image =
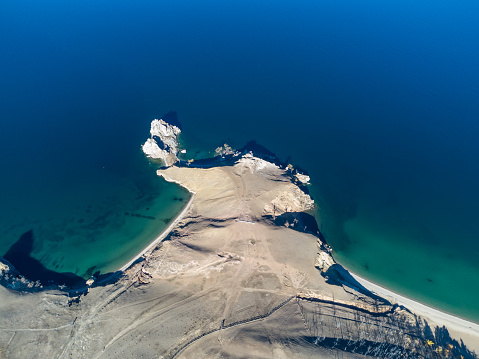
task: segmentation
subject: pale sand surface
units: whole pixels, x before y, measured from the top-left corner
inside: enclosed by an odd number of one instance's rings
[[[443,312],[401,295],[374,283],[350,271],[351,275],[362,285],[376,294],[385,298],[391,302],[403,305],[416,314],[426,319],[431,327],[445,325],[454,338],[461,339],[472,349],[479,353],[479,324],[465,320],[456,316]],[[157,173],[168,181],[176,183],[189,190],[191,197],[183,210],[167,228],[149,245],[119,270],[123,271],[130,267],[137,259],[153,249],[159,243],[164,239],[185,215],[190,208],[196,194],[191,188],[203,187],[202,185],[205,181],[209,182],[213,179],[207,174],[209,169],[176,169],[172,168],[167,171],[160,171]],[[185,178],[181,182],[168,176],[168,173],[184,172],[185,170],[191,173]],[[227,188],[224,193],[233,192],[234,188]],[[281,260],[287,262],[288,252],[284,256]],[[279,246],[279,248],[287,248],[287,246]],[[242,222],[248,223],[248,221],[238,220]]]
[[[311,199],[292,183],[288,174],[275,166],[251,158],[235,165],[204,169],[173,167],[159,172],[165,179],[179,183],[194,193],[187,206],[161,236],[141,253],[145,260],[132,263],[116,281],[94,285],[86,295],[70,299],[65,292],[50,290],[35,293],[23,294],[0,287],[0,358],[223,358],[364,358],[381,357],[400,358],[433,357],[423,335],[423,323],[412,313],[359,292],[353,287],[329,284],[316,267],[318,254],[323,252],[320,240],[311,234],[298,231],[292,220],[286,227],[273,223],[272,218],[287,211],[291,213],[308,211]],[[468,347],[479,341],[479,333],[450,331],[456,339],[463,338]],[[368,352],[357,353],[362,345]]]
[[[430,326],[446,326],[452,337],[463,339],[466,345],[477,352],[479,352],[479,324],[472,322],[463,319],[428,306],[387,289],[368,280],[352,272],[350,272],[355,279],[366,288],[390,301],[390,302],[405,306],[414,313],[426,319]]]

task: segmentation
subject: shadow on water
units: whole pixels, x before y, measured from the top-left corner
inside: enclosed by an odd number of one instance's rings
[[[178,119],[178,117],[176,111],[169,111],[161,117],[164,121],[172,125],[178,127],[181,131],[182,129],[182,125]]]
[[[315,217],[307,213],[301,212],[285,212],[280,215],[276,216],[273,220],[276,225],[281,226],[285,226],[287,222],[291,229],[303,232],[312,234],[318,237],[326,245],[326,240],[320,231]],[[272,218],[271,215],[267,217]]]
[[[245,146],[238,151],[243,152],[247,152],[251,151],[252,152],[256,155],[272,157],[273,158],[278,159],[278,158],[275,153],[269,150],[265,147],[259,144],[254,140],[249,140],[251,141],[247,142]]]
[[[31,256],[34,242],[34,235],[33,230],[29,230],[21,235],[21,236],[9,249],[3,257],[8,261],[26,278],[32,281],[39,281],[43,286],[54,284],[63,284],[71,287],[82,284],[86,281],[73,273],[67,272],[58,272],[47,269],[41,262]]]

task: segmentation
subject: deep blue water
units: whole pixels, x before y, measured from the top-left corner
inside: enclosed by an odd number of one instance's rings
[[[0,6],[0,87],[1,191],[4,235],[0,238],[0,248],[7,249],[25,227],[51,222],[58,208],[67,216],[76,210],[59,203],[47,212],[45,203],[58,203],[84,192],[85,206],[97,206],[99,214],[115,200],[114,219],[129,205],[144,211],[151,204],[139,203],[127,188],[167,196],[156,204],[172,207],[175,188],[158,182],[138,149],[148,132],[150,120],[175,109],[184,128],[184,140],[192,147],[205,150],[226,142],[239,147],[252,138],[287,160],[308,170],[313,180],[312,192],[319,206],[318,214],[324,234],[342,263],[364,276],[442,309],[479,321],[479,239],[478,138],[479,124],[479,3],[475,1],[402,1],[267,1],[189,2],[59,2],[3,2]],[[21,216],[12,211],[15,203],[20,205]],[[11,229],[11,223],[20,218],[22,223]]]

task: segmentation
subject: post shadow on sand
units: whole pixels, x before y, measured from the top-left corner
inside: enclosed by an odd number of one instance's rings
[[[451,351],[454,357],[461,357],[465,359],[473,359],[477,358],[476,354],[472,351],[467,348],[462,339],[461,338],[459,342],[451,337],[449,332],[445,326],[436,326],[433,331],[428,322],[424,319],[424,329],[422,333],[424,339],[429,340],[433,342],[436,348],[440,347],[445,348]]]
[[[85,279],[70,272],[58,272],[48,269],[39,261],[31,256],[35,239],[33,230],[29,230],[21,235],[19,239],[12,245],[3,257],[7,261],[23,276],[27,279],[33,281],[39,281],[43,286],[60,285],[65,285],[71,289],[77,289],[85,287]],[[101,275],[98,271],[96,277],[104,283],[106,278],[113,277],[113,273],[109,273]]]

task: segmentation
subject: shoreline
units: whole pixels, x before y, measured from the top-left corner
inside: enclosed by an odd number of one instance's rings
[[[267,216],[272,211],[304,213],[311,207],[312,199],[298,192],[296,181],[286,179],[287,170],[272,166],[259,166],[256,158],[249,156],[230,167],[205,169],[175,167],[158,170],[157,174],[167,181],[176,183],[190,192],[191,196],[177,214],[132,258],[111,276],[64,297],[64,293],[55,293],[60,299],[55,301],[50,292],[20,298],[7,291],[0,291],[0,309],[17,314],[7,317],[6,328],[11,331],[29,328],[54,331],[33,334],[31,352],[42,351],[51,356],[52,347],[61,355],[94,357],[102,347],[102,355],[114,357],[119,354],[134,356],[140,352],[150,357],[161,356],[172,357],[184,350],[186,356],[207,358],[212,351],[231,353],[242,347],[248,357],[272,357],[271,345],[276,346],[274,356],[294,357],[331,356],[340,352],[350,359],[362,355],[368,358],[405,356],[446,357],[477,359],[479,331],[473,325],[453,317],[447,322],[448,332],[441,328],[445,322],[440,317],[433,321],[429,310],[407,302],[400,295],[380,287],[352,273],[346,277],[353,282],[351,275],[372,290],[387,298],[391,297],[412,310],[396,305],[388,306],[382,312],[377,301],[361,297],[364,292],[329,283],[315,264],[318,258],[318,236],[301,231],[302,221],[298,220],[297,234],[288,225],[272,224]],[[25,352],[23,337],[5,336],[11,350]],[[269,316],[295,296],[299,299],[277,315]],[[247,326],[245,336],[239,339],[237,325]],[[249,218],[258,218],[254,225],[245,222]],[[105,314],[97,326],[98,313]],[[84,338],[95,338],[83,346]],[[49,335],[49,345],[45,345],[45,335]],[[70,325],[72,330],[57,331]],[[218,342],[218,334],[225,339]],[[446,355],[435,355],[443,350]],[[265,346],[265,337],[271,344]]]
[[[462,339],[466,342],[468,347],[473,350],[479,353],[479,343],[477,344],[471,339],[476,338],[479,333],[479,324],[439,310],[390,290],[366,279],[356,274],[345,267],[352,277],[367,289],[376,294],[394,303],[402,305],[428,322],[431,327],[440,326],[445,326],[453,338],[457,340]],[[193,195],[187,205],[173,222],[160,235],[157,239],[153,242],[140,254],[121,269],[123,271],[127,269],[136,260],[167,235],[184,215],[186,211],[190,206],[195,194],[196,193],[180,182],[167,177],[164,173],[158,173],[158,175],[168,182],[173,182],[186,189]],[[203,166],[207,168],[221,166],[223,161],[214,161]],[[204,168],[198,165],[190,167],[197,168]]]
[[[125,272],[129,268],[141,257],[146,253],[152,249],[168,235],[173,229],[180,220],[184,217],[186,213],[190,208],[192,203],[195,196],[194,192],[185,187],[180,185],[181,187],[185,188],[190,192],[191,196],[188,202],[182,210],[168,226],[151,242],[147,246],[124,265],[116,271]]]
[[[467,340],[467,337],[477,337],[479,333],[479,324],[442,311],[429,306],[417,301],[404,296],[368,280],[345,268],[351,275],[351,276],[367,289],[376,294],[390,301],[394,304],[396,303],[405,307],[422,318],[427,320],[431,327],[444,325],[450,333],[456,340],[463,339],[469,348],[479,352],[479,343],[475,343],[471,340]]]
[[[386,288],[380,286],[354,273],[346,268],[353,278],[369,290],[384,298],[389,300],[393,303],[403,305],[411,311],[424,319],[429,323],[431,327],[440,326],[446,326],[452,337],[457,340],[463,339],[471,349],[479,353],[479,344],[474,343],[479,333],[479,324],[461,318],[438,310],[394,292]],[[123,272],[133,265],[141,256],[150,251],[171,232],[176,225],[184,216],[189,209],[196,193],[182,183],[174,179],[170,178],[164,173],[159,171],[156,173],[166,181],[175,183],[189,191],[192,195],[186,206],[162,233],[142,251],[120,269]],[[248,151],[247,145],[240,150],[230,154],[199,160],[194,163],[187,162],[178,159],[176,166],[180,167],[201,168],[210,168],[219,167],[223,165],[232,165],[240,154],[248,152],[260,158],[265,157],[255,151]],[[268,152],[266,161],[275,163],[286,167],[286,165],[280,162],[276,156]],[[299,186],[299,185],[292,180],[292,182]]]

